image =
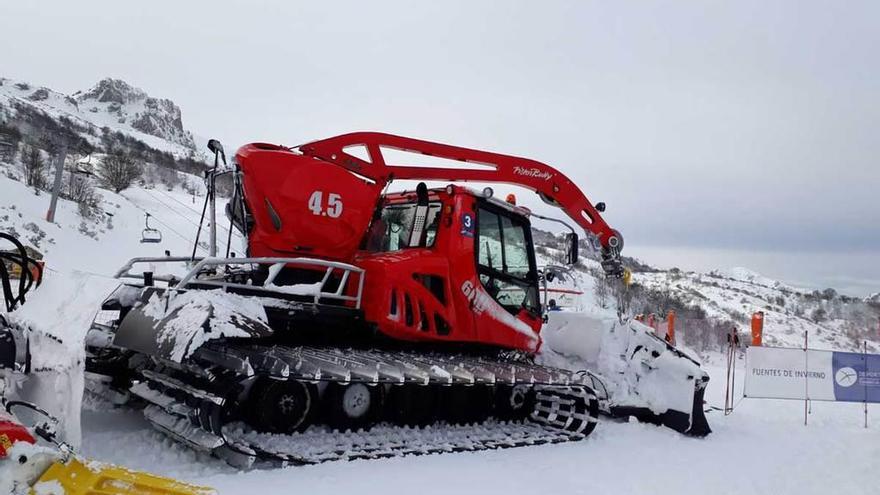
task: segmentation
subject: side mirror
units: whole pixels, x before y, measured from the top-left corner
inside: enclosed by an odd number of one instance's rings
[[[215,139],[210,139],[208,142],[207,146],[209,150],[213,153],[222,153],[224,152],[222,144],[217,140]]]
[[[566,257],[566,264],[571,265],[575,264],[578,260],[579,244],[579,239],[577,233],[570,233],[566,235],[567,248]]]
[[[225,152],[222,145],[218,140],[214,139],[210,139],[207,145],[208,149],[215,155],[215,171],[216,169],[218,155],[222,160],[225,166],[227,164],[226,159]]]

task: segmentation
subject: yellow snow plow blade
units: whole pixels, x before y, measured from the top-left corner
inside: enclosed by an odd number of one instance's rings
[[[74,458],[66,462],[57,462],[51,465],[34,485],[31,494],[75,495],[216,495],[213,489],[191,485],[147,473],[133,471],[125,468],[97,463],[86,464]]]

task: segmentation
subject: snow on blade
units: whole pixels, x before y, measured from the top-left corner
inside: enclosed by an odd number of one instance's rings
[[[154,328],[158,329],[157,339],[161,347],[170,346],[170,359],[180,362],[188,357],[197,349],[208,341],[223,338],[252,336],[242,327],[248,327],[255,323],[262,325],[269,332],[265,310],[257,299],[228,293],[218,289],[191,291],[172,295],[169,300],[154,294],[142,309],[143,313],[155,320]]]
[[[597,313],[549,312],[549,320],[542,333],[545,345],[539,359],[544,364],[575,370],[592,370],[603,378],[612,406],[646,407],[658,415],[670,410],[689,412],[693,407],[694,382],[690,377],[702,375],[699,366],[668,351],[665,343],[650,334],[651,328],[634,321],[622,324],[615,318]]]
[[[84,338],[93,318],[103,299],[119,282],[115,280],[75,272],[69,274],[51,273],[39,287],[30,294],[27,303],[10,315],[11,322],[27,329],[30,347],[32,373],[21,385],[17,395],[22,399],[38,404],[59,419],[62,439],[75,446],[81,442],[80,425],[80,410],[83,387],[84,351]]]

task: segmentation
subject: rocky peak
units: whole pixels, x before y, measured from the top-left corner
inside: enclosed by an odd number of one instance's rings
[[[49,90],[46,88],[39,88],[27,97],[32,101],[43,101],[49,98]]]
[[[135,130],[195,149],[195,145],[191,134],[183,128],[181,109],[172,100],[152,97],[140,88],[133,87],[123,80],[108,78],[104,78],[88,91],[74,94],[79,108],[95,113],[103,112],[111,115],[120,124],[128,124]]]
[[[115,103],[122,105],[145,99],[147,96],[143,90],[131,86],[123,80],[109,78],[105,78],[87,92],[76,95],[78,101],[93,100],[103,103]]]

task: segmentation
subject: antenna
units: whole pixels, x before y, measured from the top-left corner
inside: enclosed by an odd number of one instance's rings
[[[198,244],[200,235],[204,221],[206,211],[210,204],[210,221],[209,256],[214,257],[217,255],[217,246],[216,211],[215,180],[218,173],[219,161],[221,157],[224,165],[227,165],[225,153],[222,145],[217,139],[210,139],[207,145],[208,149],[214,154],[214,164],[212,169],[205,172],[207,192],[205,203],[202,212],[191,258],[194,259]]]

